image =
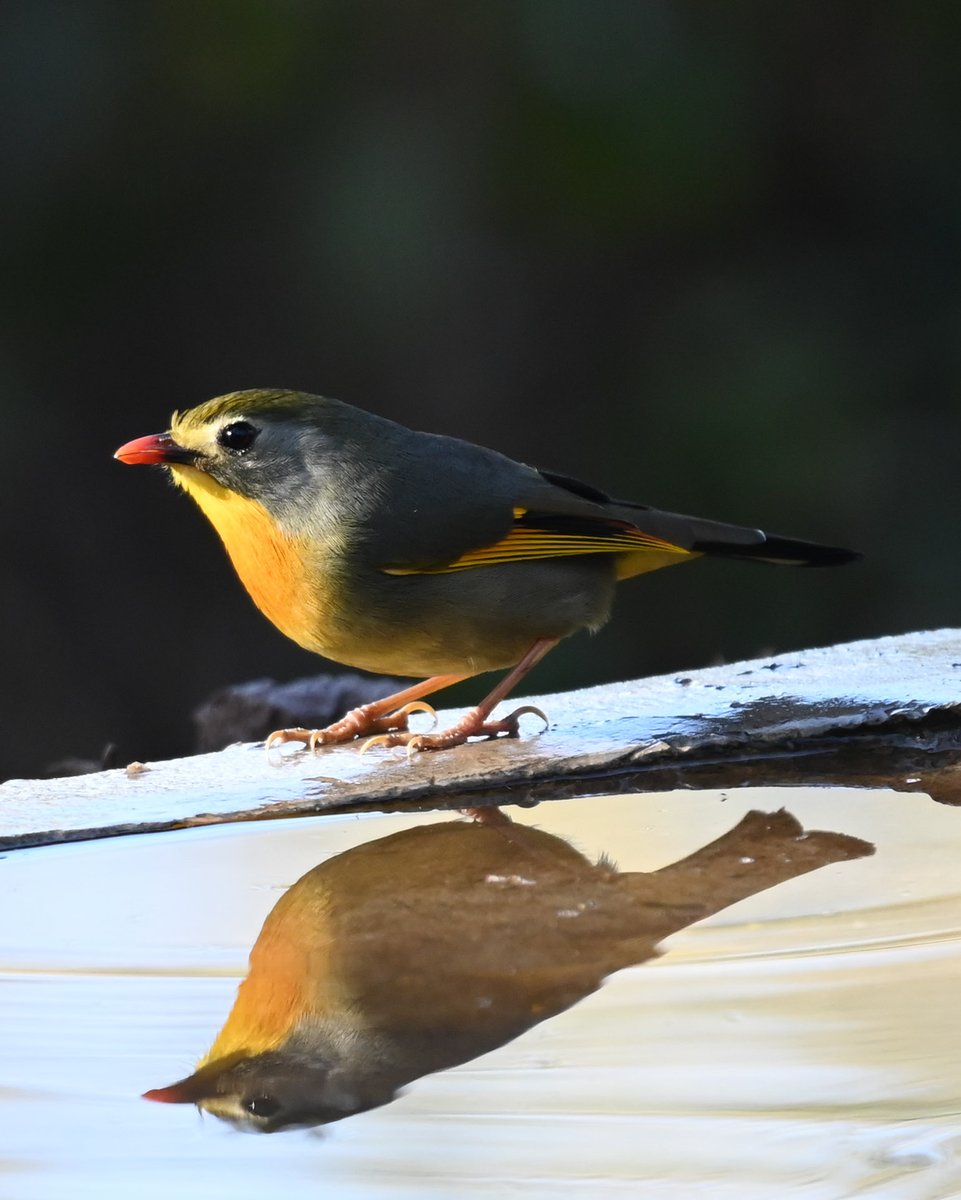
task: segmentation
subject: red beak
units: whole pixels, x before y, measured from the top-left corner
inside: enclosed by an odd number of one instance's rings
[[[114,454],[115,458],[129,465],[177,464],[192,465],[195,461],[197,456],[195,452],[182,447],[175,442],[168,432],[156,435],[151,435],[132,440],[119,448]]]

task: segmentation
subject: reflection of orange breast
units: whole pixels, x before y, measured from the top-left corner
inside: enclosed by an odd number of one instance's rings
[[[174,466],[173,470],[177,483],[192,496],[219,534],[242,582],[257,606],[282,632],[300,644],[312,649],[316,646],[318,625],[324,617],[307,574],[307,560],[301,538],[284,535],[261,504],[222,487],[207,474],[190,467]]]
[[[310,1014],[308,989],[311,982],[306,973],[306,960],[302,948],[294,942],[281,938],[257,943],[252,954],[250,975],[240,984],[234,1005],[227,1021],[208,1052],[199,1062],[198,1067],[240,1051],[252,1055],[274,1049],[285,1041],[301,1021]]]
[[[282,1046],[301,1022],[340,1013],[346,1006],[337,989],[338,980],[332,976],[332,952],[337,928],[331,924],[329,891],[324,885],[324,867],[318,867],[285,893],[270,912],[251,951],[249,974],[239,987],[231,1014],[198,1067],[239,1052],[252,1056]]]

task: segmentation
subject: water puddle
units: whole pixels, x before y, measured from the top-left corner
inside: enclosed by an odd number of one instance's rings
[[[508,812],[511,823],[473,823],[442,814],[334,815],[70,844],[9,854],[0,869],[5,920],[0,942],[0,1025],[3,1035],[0,1195],[18,1200],[114,1196],[455,1197],[470,1196],[847,1197],[947,1198],[961,1194],[956,998],[961,972],[961,813],[920,793],[834,788],[750,787],[570,799]],[[212,1113],[277,1133],[247,1137]],[[255,941],[252,973],[237,997]]]

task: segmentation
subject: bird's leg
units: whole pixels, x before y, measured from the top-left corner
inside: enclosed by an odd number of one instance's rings
[[[547,719],[542,711],[532,706],[521,706],[499,720],[488,719],[496,706],[560,639],[544,638],[536,641],[520,661],[479,704],[451,727],[434,734],[415,734],[408,731],[383,733],[370,739],[365,745],[365,750],[372,745],[394,746],[401,745],[407,746],[409,756],[420,751],[448,749],[466,742],[469,738],[482,736],[493,738],[502,735],[518,737],[518,718],[529,713],[538,716],[547,724]]]
[[[355,708],[338,721],[323,729],[311,730],[303,728],[282,729],[271,733],[266,740],[265,747],[268,751],[274,746],[298,741],[311,749],[324,745],[347,742],[361,736],[407,730],[407,718],[411,712],[421,711],[433,714],[434,709],[420,698],[469,677],[468,675],[442,675],[429,678],[382,699]]]
[[[475,824],[495,828],[502,828],[506,826],[514,826],[511,818],[495,805],[463,808],[459,810],[462,815],[472,820]]]

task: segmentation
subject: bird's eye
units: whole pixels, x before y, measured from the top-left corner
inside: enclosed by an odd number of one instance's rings
[[[279,1111],[281,1106],[278,1100],[268,1095],[261,1095],[252,1097],[244,1102],[243,1108],[253,1116],[264,1119],[270,1119]]]
[[[232,452],[241,453],[249,449],[260,431],[247,421],[239,420],[230,423],[222,427],[217,434],[217,441],[219,445]]]

